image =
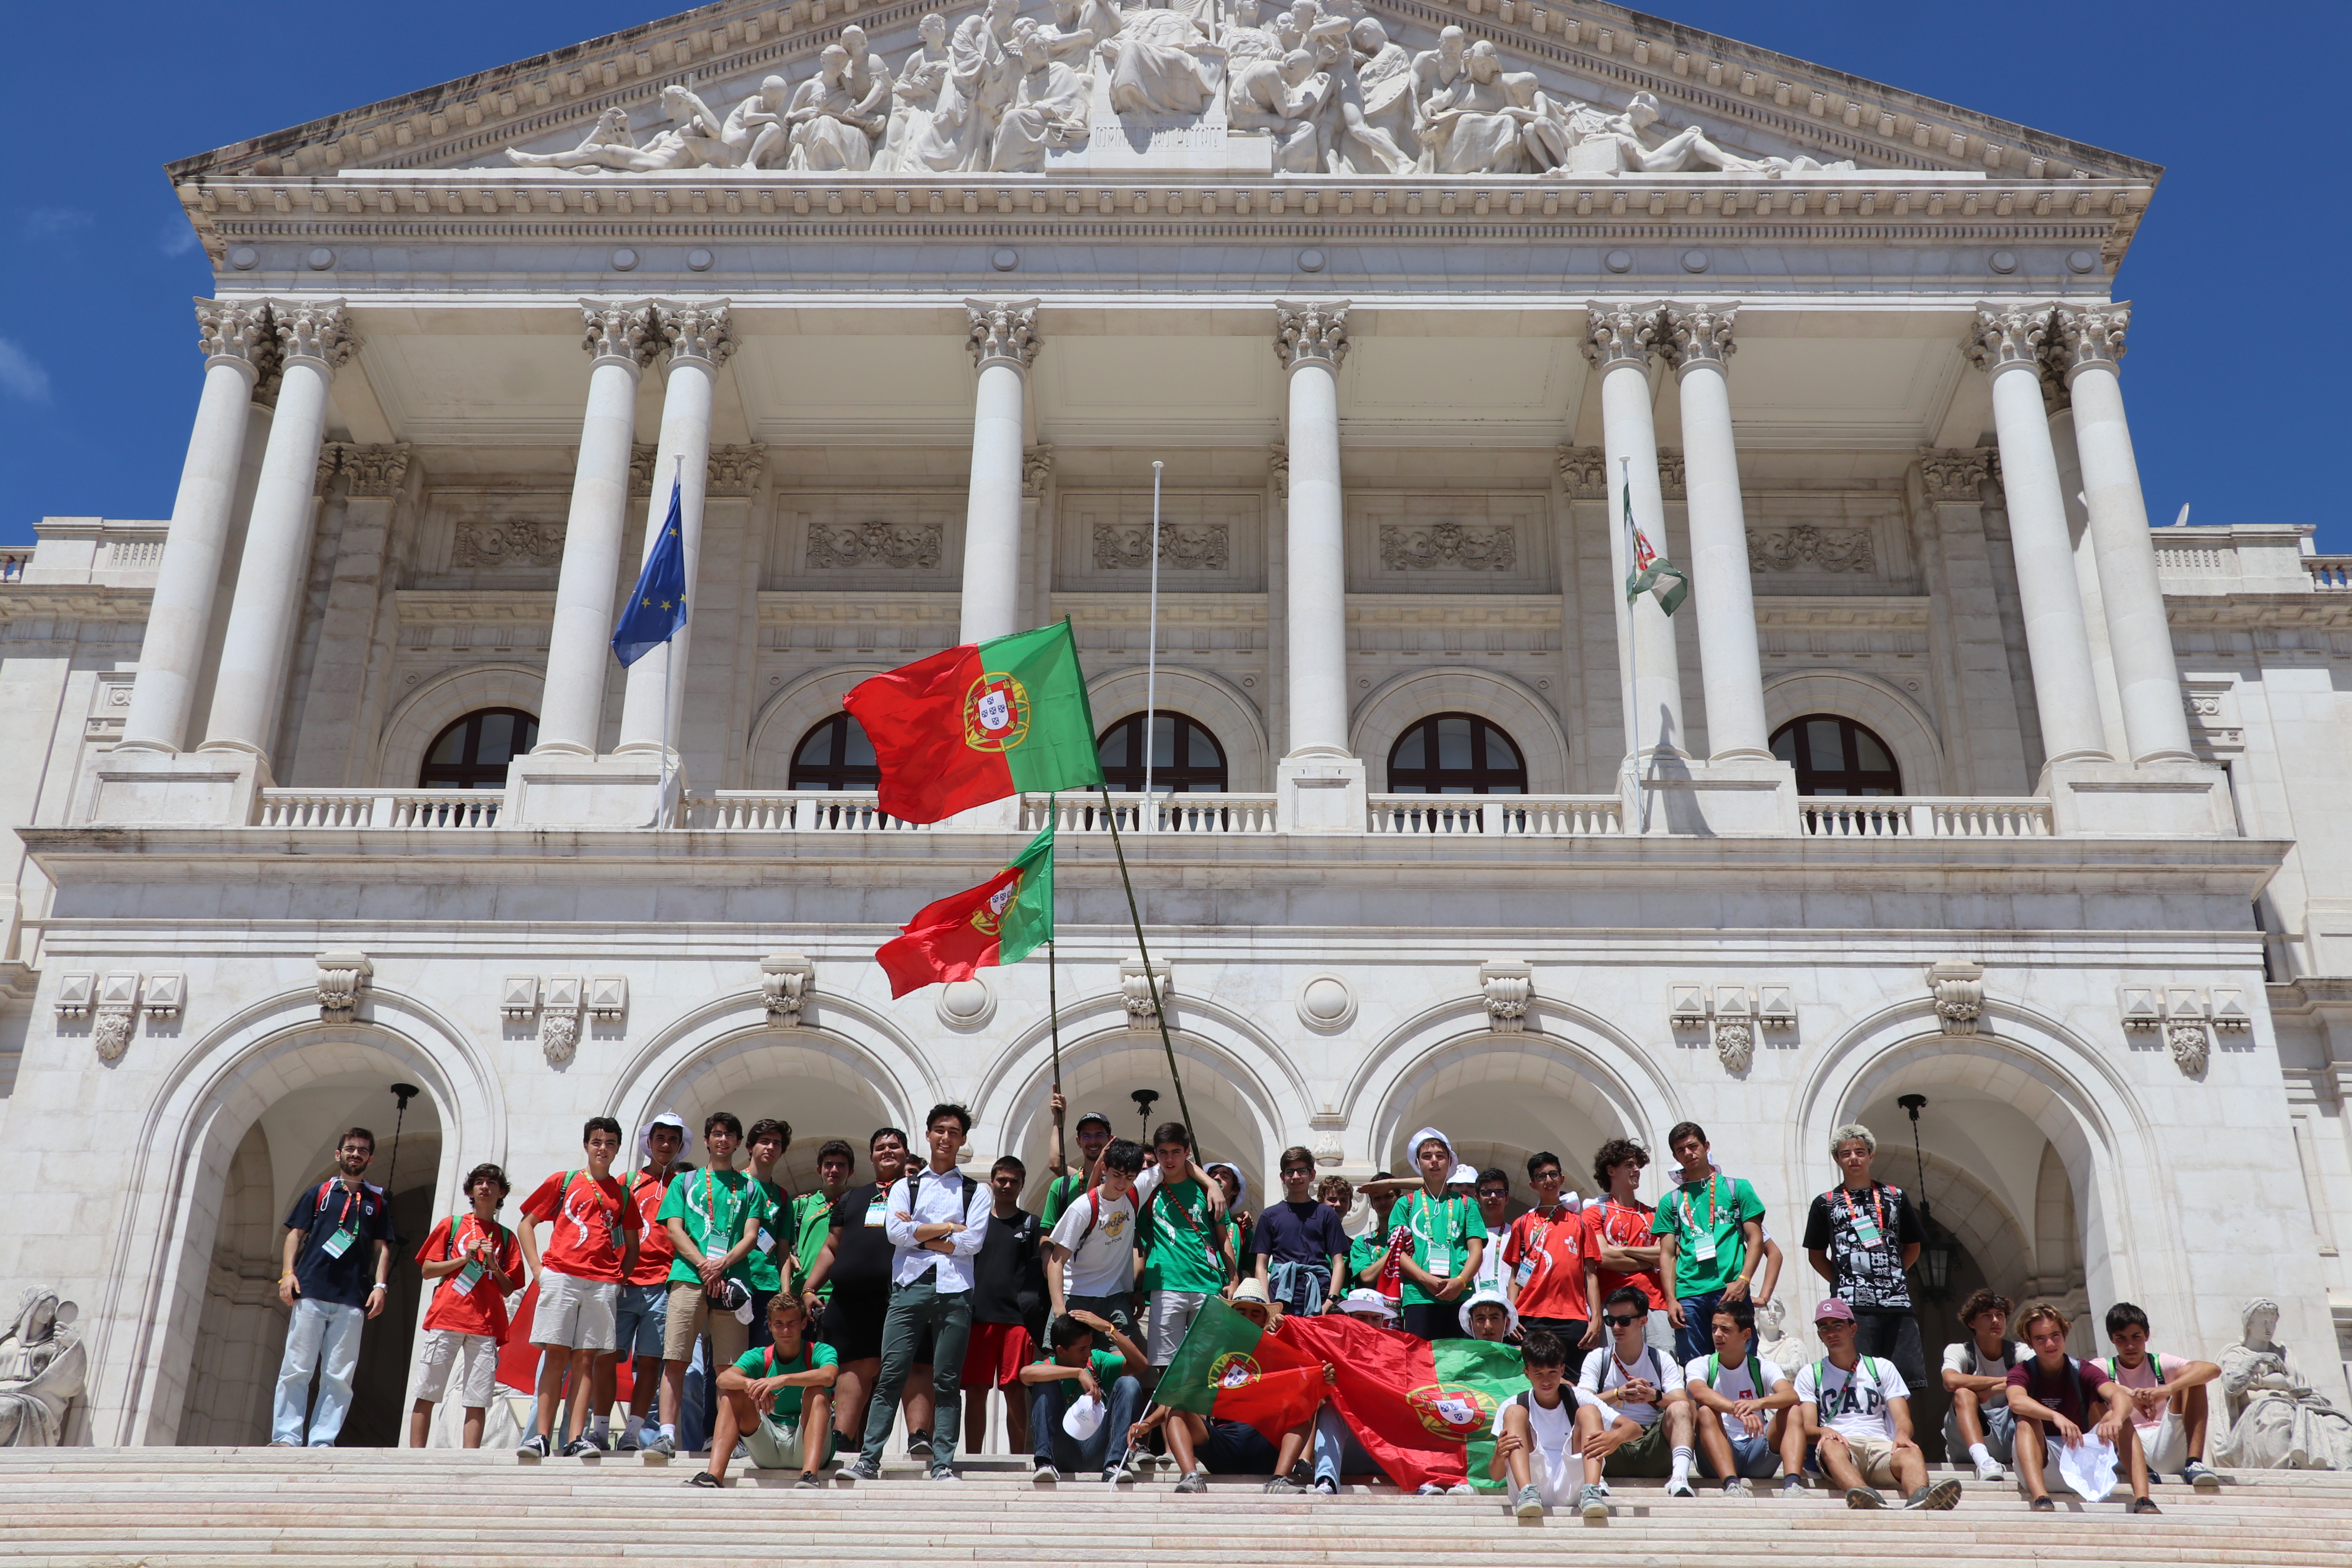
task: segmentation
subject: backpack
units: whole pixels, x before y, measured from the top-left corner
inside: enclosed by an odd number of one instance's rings
[[[1861,1355],[1854,1371],[1846,1374],[1843,1387],[1851,1389],[1858,1373],[1867,1371],[1874,1385],[1880,1390],[1882,1399],[1886,1373],[1879,1369],[1885,1367],[1892,1371],[1892,1363],[1874,1357]],[[1824,1356],[1815,1366],[1817,1405],[1824,1390],[1826,1371],[1830,1363]]]
[[[1102,1211],[1101,1187],[1098,1184],[1095,1188],[1084,1194],[1089,1205],[1088,1218],[1073,1250],[1074,1255],[1082,1248],[1086,1241],[1095,1229]],[[1127,1199],[1129,1204],[1131,1213],[1138,1218],[1138,1228],[1140,1229],[1140,1208],[1134,1201],[1131,1185]]]

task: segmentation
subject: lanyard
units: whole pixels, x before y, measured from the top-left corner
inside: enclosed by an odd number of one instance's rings
[[[1712,1233],[1716,1226],[1717,1176],[1710,1173],[1707,1182],[1708,1205],[1706,1225],[1707,1232]],[[1685,1186],[1679,1194],[1682,1219],[1685,1229],[1695,1229],[1693,1207]]]
[[[592,1178],[590,1185],[594,1195],[593,1207],[596,1215],[604,1224],[613,1245],[618,1247],[617,1232],[618,1205],[609,1208],[604,1204],[602,1184]],[[568,1211],[570,1195],[574,1181],[588,1173],[585,1170],[567,1173],[558,1211]],[[576,1223],[582,1216],[574,1215]]]
[[[1620,1377],[1620,1386],[1633,1381],[1635,1372],[1652,1359],[1653,1352],[1648,1346],[1639,1352],[1633,1363],[1628,1363],[1618,1358],[1612,1345],[1610,1352]]]
[[[716,1182],[716,1172],[706,1168],[703,1209],[707,1226],[720,1233],[722,1237],[733,1230],[737,1194],[731,1190],[727,1191],[728,1204],[727,1219],[722,1223],[718,1216],[718,1195],[721,1189]]]
[[[352,1207],[360,1201],[360,1194],[343,1186],[339,1180],[331,1179],[323,1185],[314,1208],[322,1213],[327,1189],[333,1188],[340,1190],[342,1202],[335,1222],[338,1231],[347,1228]]]
[[[1871,1191],[1874,1223],[1882,1236],[1886,1232],[1883,1211],[1880,1184],[1873,1182]],[[1854,1204],[1849,1188],[1841,1185],[1836,1191],[1845,1208],[1845,1216],[1849,1222],[1857,1221],[1859,1213],[1858,1206]]]
[[[1433,1203],[1423,1189],[1413,1194],[1414,1205],[1408,1209],[1408,1228],[1414,1228],[1417,1235],[1425,1242],[1436,1239],[1427,1226],[1442,1214],[1451,1215],[1453,1205],[1457,1201],[1450,1194]],[[1423,1223],[1415,1227],[1412,1222],[1417,1218]]]
[[[1643,1213],[1640,1206],[1621,1204],[1612,1199],[1603,1199],[1604,1234],[1611,1242],[1619,1247],[1640,1245],[1650,1234],[1647,1223],[1640,1224],[1635,1237],[1627,1237],[1622,1234],[1622,1227],[1616,1224],[1616,1215],[1632,1213],[1641,1221]]]

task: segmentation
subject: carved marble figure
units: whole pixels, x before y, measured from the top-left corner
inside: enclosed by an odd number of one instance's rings
[[[2280,1306],[2269,1298],[2254,1298],[2242,1309],[2242,1341],[2221,1356],[2221,1380],[2231,1424],[2213,1447],[2212,1463],[2224,1468],[2295,1468],[2352,1470],[2352,1420],[2315,1391],[2287,1349],[2274,1341]]]
[[[999,123],[991,157],[991,170],[1001,173],[1042,172],[1047,150],[1084,141],[1088,133],[1088,111],[1093,85],[1092,78],[1053,56],[1047,38],[1025,17],[1013,25],[1013,47],[1024,70]]]
[[[838,41],[848,54],[850,64],[845,84],[855,99],[854,117],[886,125],[892,98],[893,79],[883,55],[871,48],[863,27],[854,23],[844,27]]]
[[[1533,119],[1531,78],[1527,84],[1527,102],[1514,102],[1520,84],[1507,80],[1492,45],[1483,38],[1465,50],[1465,72],[1426,102],[1420,134],[1430,171],[1441,174],[1507,174],[1525,172],[1526,160],[1522,148],[1522,128]]]
[[[875,142],[886,127],[882,116],[859,117],[860,99],[852,87],[853,60],[850,51],[835,42],[821,51],[819,73],[796,89],[784,118],[788,129],[790,151],[787,167],[792,170],[862,172],[871,167]]]
[[[506,153],[512,163],[522,167],[551,167],[591,173],[604,169],[618,172],[660,172],[694,167],[704,161],[698,150],[689,147],[681,121],[693,112],[683,89],[666,89],[661,98],[666,111],[670,112],[673,123],[640,146],[629,128],[626,112],[615,107],[604,111],[587,136],[576,147],[552,154],[530,153],[509,147]]]
[[[908,58],[895,80],[891,112],[886,130],[884,148],[876,166],[884,171],[898,172],[920,168],[912,160],[912,148],[929,130],[949,68],[947,54],[948,25],[942,13],[926,13],[918,26],[922,43]]]
[[[1019,0],[990,0],[984,10],[963,18],[955,27],[948,47],[948,72],[940,89],[931,123],[913,144],[914,157],[908,168],[947,173],[984,169],[990,162],[997,124],[1021,75],[1020,62],[1006,48]]]
[[[1273,142],[1272,166],[1276,174],[1312,174],[1320,171],[1318,117],[1328,79],[1314,70],[1313,58],[1304,49],[1291,49],[1278,61],[1260,59],[1252,63],[1234,84],[1229,102],[1229,125],[1235,131],[1264,131]]]
[[[86,1374],[86,1348],[69,1328],[78,1312],[73,1303],[62,1302],[56,1292],[35,1287],[22,1293],[13,1326],[0,1335],[0,1447],[51,1447],[59,1444],[68,1406],[82,1392]]]
[[[1109,98],[1115,110],[1124,113],[1197,114],[1213,101],[1224,76],[1225,58],[1182,10],[1140,7],[1125,15],[1117,35],[1097,46],[1108,71]]]
[[[1326,167],[1333,173],[1400,174],[1412,171],[1416,159],[1369,120],[1352,37],[1353,22],[1343,16],[1317,20],[1307,35],[1317,64],[1329,83],[1319,120],[1318,142]]]
[[[1356,54],[1355,73],[1361,97],[1363,124],[1385,136],[1407,161],[1400,172],[1411,172],[1420,149],[1414,129],[1415,109],[1412,94],[1412,56],[1402,46],[1390,38],[1379,19],[1366,17],[1357,21],[1349,37]]]

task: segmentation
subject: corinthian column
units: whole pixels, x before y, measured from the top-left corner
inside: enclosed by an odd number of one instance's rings
[[[2056,458],[2044,410],[2038,363],[2053,321],[2049,306],[1985,307],[1979,313],[1969,353],[1990,375],[2001,471],[2045,763],[2108,760],[2084,612],[2076,583]]]
[[[271,318],[283,358],[282,384],[252,508],[219,663],[205,749],[244,752],[267,760],[284,696],[285,677],[309,560],[320,455],[331,377],[358,345],[341,300],[273,302]]]
[[[1589,331],[1582,351],[1601,375],[1612,577],[1612,596],[1619,626],[1621,669],[1630,661],[1633,676],[1623,683],[1627,745],[1635,759],[1647,759],[1661,748],[1681,753],[1684,736],[1678,657],[1671,622],[1650,594],[1629,605],[1622,588],[1632,569],[1623,519],[1628,482],[1635,520],[1662,554],[1667,552],[1649,374],[1650,356],[1659,348],[1664,321],[1660,308],[1594,305],[1589,305]]]
[[[2140,481],[2116,375],[2131,310],[2128,301],[2111,306],[2059,306],[2056,349],[2072,401],[2085,505],[2130,760],[2137,765],[2195,761]]]
[[[708,473],[716,374],[736,347],[729,303],[656,303],[652,308],[655,328],[667,345],[667,377],[641,560],[657,545],[668,512],[674,479],[680,491],[685,594],[689,620],[659,652],[648,654],[629,668],[617,752],[661,752],[675,745],[684,704],[688,645],[698,597],[698,571]]]
[[[591,371],[551,634],[537,752],[593,755],[599,736],[629,482],[637,385],[641,370],[658,348],[651,306],[583,300],[584,348],[591,357]]]
[[[202,390],[166,537],[164,564],[158,576],[120,748],[173,753],[184,746],[211,625],[254,394],[260,375],[277,359],[265,306],[195,300],[205,366]]]
[[[1024,378],[1040,347],[1035,321],[1038,300],[1013,301],[967,300],[968,344],[977,373],[963,563],[960,641],[969,644],[1009,635],[1019,629],[1024,456]]]
[[[1743,506],[1726,376],[1727,358],[1737,350],[1732,335],[1737,308],[1667,306],[1665,316],[1679,387],[1692,572],[1711,757],[1715,760],[1770,760]]]
[[[1288,755],[1348,756],[1348,700],[1343,509],[1336,376],[1348,351],[1347,301],[1301,303],[1279,302],[1276,348],[1288,373],[1288,490],[1286,545]]]

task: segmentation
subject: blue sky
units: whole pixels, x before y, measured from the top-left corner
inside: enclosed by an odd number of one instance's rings
[[[1981,0],[1964,7],[1853,0],[1681,0],[1660,10],[1675,20],[2165,164],[2168,171],[2118,282],[2137,303],[2126,382],[2150,515],[2163,523],[2191,501],[2194,521],[2315,522],[2322,551],[2352,551],[2352,535],[2332,465],[2347,412],[2343,304],[2347,216],[2332,175],[2347,141],[2338,73],[2352,40],[2352,5],[2312,0],[2220,13],[2168,0]],[[26,542],[41,515],[168,516],[199,381],[189,298],[210,290],[207,269],[160,169],[163,162],[653,19],[662,0],[413,1],[389,7],[247,0],[230,10],[124,0],[96,13],[43,5],[15,13],[16,146],[0,174],[0,261],[14,305],[0,327],[0,544]]]

